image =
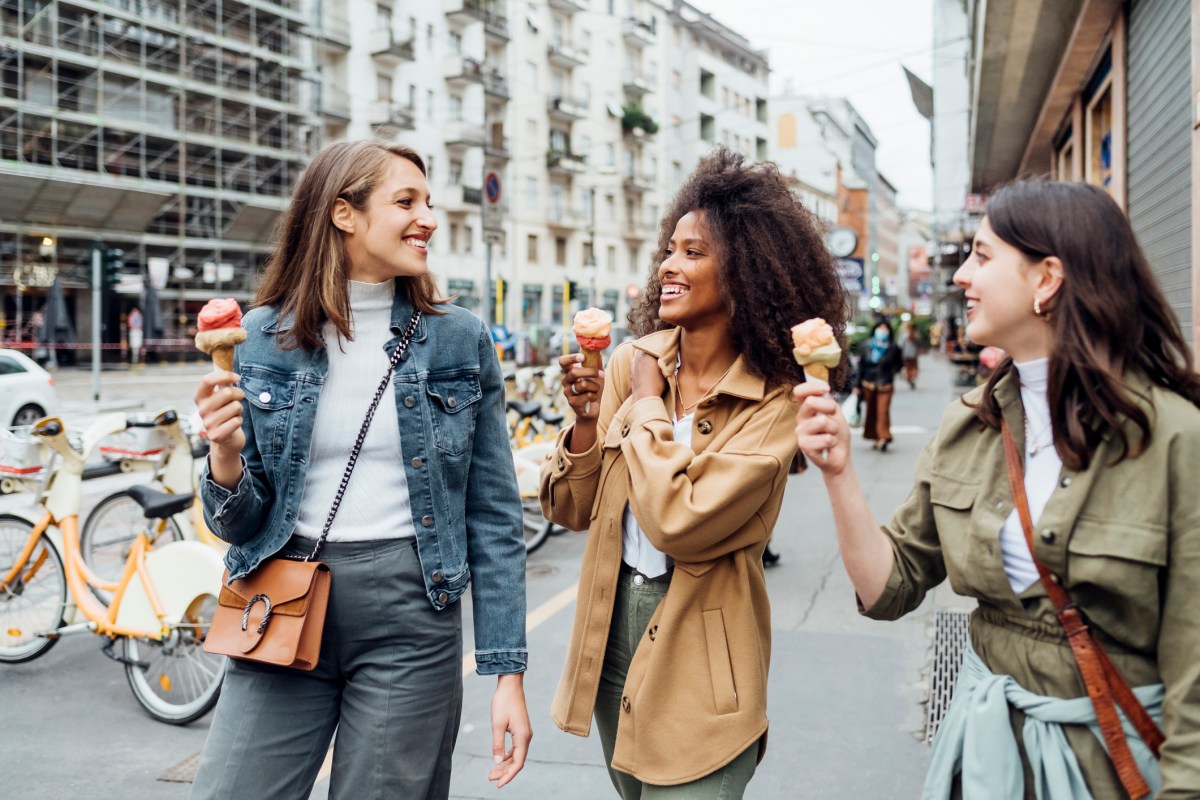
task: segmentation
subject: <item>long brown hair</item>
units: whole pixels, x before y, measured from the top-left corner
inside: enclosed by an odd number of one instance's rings
[[[1048,395],[1054,442],[1065,466],[1073,470],[1086,469],[1101,437],[1109,430],[1121,438],[1122,448],[1114,463],[1137,456],[1149,444],[1153,425],[1126,378],[1136,373],[1200,406],[1200,381],[1194,372],[1190,349],[1123,212],[1104,190],[1087,184],[1046,181],[1028,181],[1009,184],[993,196],[986,207],[987,222],[998,237],[1035,263],[1053,255],[1063,263],[1063,282],[1053,299],[1042,309],[1055,341],[1049,358]],[[974,412],[985,425],[998,430],[1001,416],[993,391],[998,381],[1014,369],[1008,358],[994,371]],[[1133,443],[1121,423],[1128,418],[1140,431],[1139,440]]]
[[[740,156],[721,146],[700,163],[676,195],[661,224],[658,244],[641,299],[628,313],[629,326],[638,336],[673,326],[658,317],[662,289],[658,272],[679,219],[689,212],[703,211],[703,225],[714,247],[720,285],[730,313],[730,337],[737,351],[744,356],[749,370],[773,386],[804,382],[802,369],[793,358],[790,328],[812,317],[823,317],[831,326],[844,351],[846,297],[833,260],[824,243],[820,222],[793,194],[775,165],[768,163],[749,164]],[[844,384],[845,363],[830,374],[834,387]]]
[[[279,224],[277,245],[266,264],[264,276],[253,305],[277,307],[280,316],[292,316],[293,326],[277,336],[281,349],[301,348],[310,352],[324,346],[319,330],[326,320],[332,321],[341,337],[352,339],[348,286],[349,264],[343,232],[333,224],[331,216],[336,199],[342,198],[359,211],[365,210],[368,198],[382,178],[392,158],[399,157],[414,163],[424,176],[428,172],[420,155],[408,147],[368,140],[331,143],[320,151],[305,171]],[[397,278],[397,291],[406,292],[413,305],[428,314],[443,314],[435,305],[446,301],[438,295],[435,279],[428,273],[422,276]]]

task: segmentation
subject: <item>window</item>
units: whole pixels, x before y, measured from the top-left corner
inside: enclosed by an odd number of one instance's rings
[[[591,137],[587,135],[584,135],[579,138],[578,148],[576,154],[584,159],[586,163],[589,160],[592,148],[592,141]]]
[[[388,76],[382,73],[377,73],[377,101],[389,102],[392,97],[392,79]]]
[[[591,82],[583,81],[580,86],[580,95],[578,99],[583,106],[590,108],[590,104],[592,92]]]
[[[1056,143],[1056,155],[1055,159],[1056,169],[1055,179],[1063,181],[1070,181],[1075,180],[1076,168],[1076,155],[1072,128],[1068,127],[1065,132]]]
[[[543,289],[542,285],[525,284],[522,288],[522,320],[525,325],[536,325],[541,323],[541,308]]]
[[[450,159],[449,164],[448,183],[451,185],[458,185],[462,183],[462,178],[463,162],[459,159]]]
[[[639,271],[639,251],[637,246],[630,246],[628,249],[628,257],[629,273],[636,275]]]
[[[616,164],[616,153],[615,144],[610,143],[606,144],[605,157],[605,162],[606,166],[615,168]]]
[[[432,24],[428,24],[426,28],[426,47],[429,52],[433,52],[434,31],[434,27]]]
[[[473,228],[469,225],[464,225],[463,230],[464,234],[463,239],[463,252],[467,254],[471,253],[473,249]]]
[[[609,272],[617,272],[617,250],[615,246],[608,246],[606,250],[606,265]]]
[[[527,262],[535,265],[538,261],[538,237],[534,234],[529,234],[527,237]]]
[[[615,222],[615,197],[611,194],[605,196],[605,223],[611,223]]]
[[[705,97],[711,100],[716,100],[716,93],[715,78],[714,74],[702,69],[700,72],[700,93]]]
[[[427,90],[426,95],[426,117],[427,121],[434,121],[434,92],[431,90]]]
[[[26,372],[27,370],[12,359],[4,357],[0,357],[0,375],[7,374],[13,374]]]
[[[1113,97],[1111,76],[1106,76],[1086,103],[1084,116],[1085,132],[1085,169],[1084,180],[1111,192],[1113,172],[1112,155],[1113,120]]]
[[[451,253],[457,253],[459,245],[459,224],[456,222],[451,222],[449,228],[449,247]]]
[[[463,42],[461,33],[457,32],[451,32],[449,37],[451,52],[456,55],[460,55],[462,52],[462,48]]]
[[[392,6],[383,4],[377,4],[376,25],[378,29],[385,30],[389,30],[392,28],[393,16]]]
[[[416,106],[417,88],[415,85],[409,83],[407,95],[408,103],[408,108],[415,110]]]
[[[463,109],[463,98],[459,95],[451,94],[449,97],[449,118],[452,120],[461,120]]]
[[[583,263],[584,266],[595,266],[593,242],[584,242],[582,247]]]
[[[556,321],[562,319],[564,315],[564,287],[561,283],[553,286],[551,296],[551,308],[550,319]]]
[[[593,219],[593,210],[594,190],[586,188],[580,188],[580,207],[583,218],[589,221]]]
[[[675,183],[679,183],[683,181],[682,165],[680,161],[672,161],[672,181]]]
[[[565,267],[567,258],[567,239],[564,237],[555,237],[555,265],[561,267]]]
[[[705,114],[700,114],[700,137],[704,142],[714,143],[716,138],[715,118],[711,115]]]
[[[538,65],[534,62],[526,62],[525,67],[525,83],[528,89],[536,92],[538,89]]]
[[[474,281],[461,279],[449,279],[447,283],[449,293],[452,297],[458,295],[454,300],[454,304],[473,311],[477,310],[480,304],[480,299],[476,293]]]
[[[538,187],[538,182],[536,177],[526,176],[525,195],[526,207],[532,209],[536,208],[539,202]]]

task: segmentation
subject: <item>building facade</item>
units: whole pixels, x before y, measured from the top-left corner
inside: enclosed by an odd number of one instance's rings
[[[75,328],[87,332],[94,313],[89,290],[92,243],[123,250],[127,273],[102,305],[103,342],[119,349],[124,313],[143,298],[152,277],[162,311],[147,317],[147,342],[188,338],[199,306],[215,293],[249,300],[278,217],[296,179],[321,141],[320,119],[316,116],[314,20],[299,0],[190,0],[184,3],[161,0],[50,1],[0,4],[0,282],[7,341],[36,339],[31,326],[56,280]]]

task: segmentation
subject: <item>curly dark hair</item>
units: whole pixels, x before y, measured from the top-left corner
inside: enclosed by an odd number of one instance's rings
[[[703,211],[703,226],[712,242],[720,283],[730,314],[730,337],[737,351],[744,356],[749,370],[773,387],[804,382],[802,369],[793,358],[790,328],[811,317],[825,318],[845,351],[846,296],[832,257],[824,244],[821,221],[794,196],[775,164],[746,162],[745,158],[721,146],[699,164],[676,195],[661,224],[658,244],[641,299],[628,313],[629,327],[639,336],[674,326],[658,318],[661,290],[659,268],[679,219],[691,211]],[[830,376],[833,387],[845,384],[846,360]]]

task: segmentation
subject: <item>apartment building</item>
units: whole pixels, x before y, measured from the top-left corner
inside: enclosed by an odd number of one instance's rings
[[[92,242],[124,250],[127,274],[103,305],[103,341],[119,344],[124,311],[143,300],[151,277],[162,311],[147,315],[147,341],[187,337],[200,305],[215,293],[250,299],[258,267],[293,184],[322,139],[311,76],[315,70],[314,25],[303,0],[46,0],[0,3],[0,292],[7,337],[30,337],[29,322],[56,280],[76,330],[88,331],[94,313],[88,289]]]

